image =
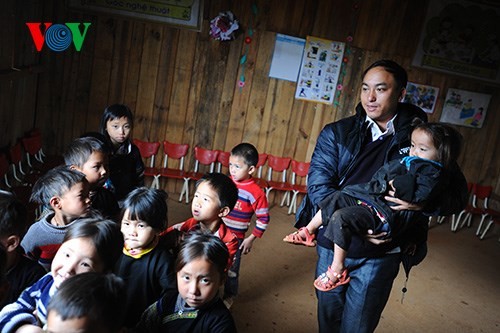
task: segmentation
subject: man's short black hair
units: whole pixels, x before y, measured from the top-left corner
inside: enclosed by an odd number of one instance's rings
[[[392,74],[397,84],[399,89],[405,89],[408,81],[408,76],[406,70],[400,65],[394,61],[386,59],[382,59],[377,61],[373,63],[363,72],[362,79],[363,79],[368,71],[374,68],[378,67],[382,67],[388,72]]]

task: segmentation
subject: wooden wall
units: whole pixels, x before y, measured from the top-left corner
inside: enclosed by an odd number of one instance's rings
[[[500,88],[483,82],[410,67],[429,1],[366,0],[362,1],[330,0],[284,0],[278,1],[256,0],[205,0],[203,29],[200,33],[149,22],[138,21],[115,16],[70,11],[59,1],[26,0],[22,1],[7,0],[3,7],[1,25],[2,47],[0,51],[0,146],[12,144],[23,132],[35,126],[42,130],[47,152],[61,152],[71,139],[84,132],[97,130],[102,111],[108,104],[125,103],[133,109],[136,119],[133,137],[147,140],[166,140],[215,149],[228,150],[241,141],[253,142],[261,152],[303,160],[310,160],[319,132],[325,124],[351,114],[359,99],[360,76],[364,68],[379,58],[392,58],[407,68],[410,81],[440,87],[437,111],[429,118],[438,121],[448,87],[493,94],[483,129],[458,128],[465,138],[466,145],[460,163],[468,180],[493,185],[496,195],[500,195],[499,160]],[[269,78],[268,74],[276,32],[304,38],[308,35],[345,42],[348,35],[354,37],[348,51],[342,90],[337,106],[294,100],[295,83]],[[57,54],[46,48],[40,53],[36,52],[25,25],[28,21],[41,22],[93,22],[80,53],[72,49]],[[245,28],[252,21],[253,41],[249,46],[245,69],[246,85],[241,89],[236,85],[243,70],[239,59],[246,49],[242,36],[231,42],[214,41],[208,36],[209,20],[223,10],[232,10]],[[251,4],[257,4],[257,15],[252,15]],[[186,166],[191,168],[193,161],[191,157]]]

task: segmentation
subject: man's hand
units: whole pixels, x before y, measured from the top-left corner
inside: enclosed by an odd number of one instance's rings
[[[369,229],[368,232],[368,234],[364,236],[366,240],[375,245],[378,245],[390,242],[393,239],[391,238],[384,238],[387,234],[386,232],[382,232],[378,234],[373,234],[373,230]]]
[[[244,239],[241,245],[240,244],[240,249],[241,249],[243,254],[247,254],[250,252],[253,245],[253,243],[256,237],[252,234],[245,239]]]

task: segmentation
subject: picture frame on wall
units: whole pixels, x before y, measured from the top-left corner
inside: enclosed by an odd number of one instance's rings
[[[419,42],[412,63],[415,66],[437,71],[481,80],[498,84],[500,83],[500,59],[499,55],[500,49],[500,1],[452,0],[434,0],[429,2],[426,16],[420,36]]]
[[[437,102],[437,98],[439,93],[439,88],[427,85],[420,84],[411,82],[408,82],[406,88],[406,94],[402,102],[412,104],[417,106],[423,109],[427,113],[433,113]]]
[[[167,24],[186,29],[197,31],[201,31],[203,8],[203,0],[147,0],[143,1],[123,0],[116,1],[102,0],[68,0],[68,8],[75,10],[80,10],[98,12],[144,20]]]
[[[491,95],[450,88],[448,89],[441,116],[440,121],[446,123],[475,128],[482,128],[491,97]]]

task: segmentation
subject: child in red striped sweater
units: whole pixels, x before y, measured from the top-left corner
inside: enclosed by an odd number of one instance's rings
[[[238,188],[238,200],[234,208],[223,220],[230,230],[235,234],[238,239],[238,250],[233,264],[229,271],[224,290],[224,299],[226,306],[231,307],[234,298],[238,293],[238,280],[241,258],[241,254],[249,254],[256,238],[261,238],[268,225],[270,219],[267,199],[265,193],[255,181],[252,176],[256,169],[256,165],[258,161],[258,151],[251,143],[240,143],[232,149],[229,161],[229,169],[231,178]],[[254,212],[256,216],[255,226],[251,234],[245,238],[245,235],[249,228]]]

